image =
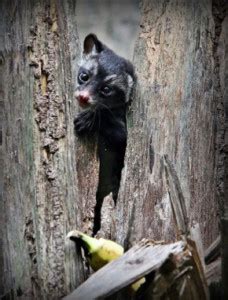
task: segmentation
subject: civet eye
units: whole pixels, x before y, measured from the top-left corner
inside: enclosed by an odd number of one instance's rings
[[[89,75],[87,73],[83,72],[81,72],[78,76],[79,83],[87,82],[89,78]]]
[[[101,93],[105,95],[106,96],[110,95],[112,91],[112,88],[108,86],[103,86],[101,89]]]

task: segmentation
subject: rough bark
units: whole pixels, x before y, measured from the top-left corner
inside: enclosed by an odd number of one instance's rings
[[[228,298],[228,230],[227,232],[228,226],[228,203],[227,199],[228,191],[228,42],[227,38],[228,34],[228,2],[226,5],[226,13],[225,18],[221,25],[221,33],[219,41],[219,45],[220,45],[218,54],[219,54],[221,70],[220,74],[222,90],[224,91],[224,97],[225,119],[225,136],[224,145],[222,149],[222,153],[224,154],[224,167],[225,171],[224,178],[224,185],[222,185],[221,194],[222,199],[221,212],[221,226],[222,248],[222,283],[223,295],[224,299]]]
[[[189,229],[196,223],[200,224],[204,247],[208,246],[218,236],[219,212],[219,204],[222,200],[223,194],[224,168],[224,119],[223,94],[224,88],[221,84],[221,77],[224,72],[222,63],[219,59],[225,60],[218,52],[218,43],[221,33],[221,26],[224,19],[224,2],[199,1],[150,1],[144,0],[141,6],[141,29],[135,48],[134,60],[137,71],[138,79],[137,93],[128,117],[128,143],[119,201],[116,214],[117,220],[117,229],[116,238],[127,246],[144,237],[173,241],[179,233],[176,229],[171,203],[172,197],[170,182],[167,178],[164,163],[164,157],[168,161],[172,172],[172,183],[176,186],[177,196],[180,202],[184,199],[186,213],[188,218],[187,223]]]
[[[0,294],[8,299],[21,297],[25,299],[56,299],[68,293],[84,279],[82,264],[77,257],[75,250],[65,242],[65,233],[79,225],[81,218],[80,196],[78,190],[78,184],[76,168],[76,149],[73,128],[73,118],[77,112],[73,99],[74,76],[80,51],[78,45],[77,29],[75,20],[75,1],[47,1],[1,1],[0,16],[0,58],[1,78],[0,82],[1,104],[3,108],[3,137],[2,141],[3,159],[1,166],[4,176],[1,204],[1,254],[0,261],[1,269],[0,276],[1,290]]]

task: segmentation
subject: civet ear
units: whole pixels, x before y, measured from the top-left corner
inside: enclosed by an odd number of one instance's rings
[[[104,48],[103,45],[98,39],[96,35],[91,33],[92,34],[87,35],[84,40],[84,46],[83,51],[85,55],[92,54],[100,53]]]

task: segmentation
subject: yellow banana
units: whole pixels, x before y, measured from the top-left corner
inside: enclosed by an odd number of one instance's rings
[[[69,232],[67,236],[68,238],[73,239],[78,239],[82,241],[82,246],[85,251],[85,254],[88,260],[90,265],[94,271],[96,271],[112,260],[116,259],[121,256],[124,252],[124,250],[122,246],[110,240],[104,239],[103,238],[97,239],[92,237],[77,230],[72,230],[74,231]]]
[[[67,234],[67,238],[74,239],[81,241],[81,245],[83,248],[87,259],[90,265],[95,272],[111,261],[116,259],[123,255],[124,251],[123,247],[115,242],[106,239],[100,238],[101,239],[94,238],[77,230],[73,230]],[[140,286],[146,282],[145,277],[142,278],[133,283],[129,288],[129,294],[134,295],[140,287]]]
[[[145,277],[143,277],[141,278],[135,282],[131,284],[130,289],[130,293],[133,295],[138,291],[142,284],[143,285],[146,281]]]

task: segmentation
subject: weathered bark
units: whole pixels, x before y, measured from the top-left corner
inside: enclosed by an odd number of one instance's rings
[[[221,74],[220,72],[222,90],[224,93],[225,122],[225,136],[224,145],[222,149],[222,153],[224,154],[224,166],[225,170],[224,179],[224,185],[220,184],[222,188],[221,191],[222,204],[221,207],[221,225],[222,253],[222,287],[224,300],[228,298],[228,203],[227,199],[228,191],[228,38],[227,40],[228,32],[228,2],[226,5],[226,13],[225,18],[221,25],[221,33],[219,41],[220,48],[217,48],[221,51],[218,51],[220,65],[221,67]]]
[[[75,14],[75,1],[47,1],[1,1],[0,16],[0,58],[1,77],[0,81],[1,101],[3,108],[3,164],[4,182],[1,203],[1,269],[0,273],[1,295],[7,298],[40,299],[56,299],[68,293],[84,279],[82,265],[75,255],[75,249],[65,243],[65,236],[68,231],[78,226],[81,218],[80,197],[78,191],[75,154],[75,140],[73,130],[73,119],[76,109],[73,99],[74,76],[80,51],[78,45],[78,41]]]
[[[172,183],[176,188],[176,196],[180,202],[184,199],[187,216],[187,223],[189,229],[196,223],[200,224],[204,246],[208,246],[218,235],[219,213],[219,200],[221,203],[224,175],[224,151],[222,147],[224,140],[224,123],[223,92],[224,88],[221,84],[224,69],[218,53],[218,40],[221,34],[221,27],[224,17],[224,2],[219,3],[207,0],[203,1],[146,1],[142,2],[142,10],[141,31],[135,47],[134,61],[137,69],[138,81],[137,93],[128,118],[128,142],[125,168],[122,174],[122,183],[117,211],[117,229],[116,238],[127,246],[135,241],[145,237],[173,241],[180,232],[176,231],[171,202],[170,182],[165,171],[164,158],[168,161],[173,175]]]

